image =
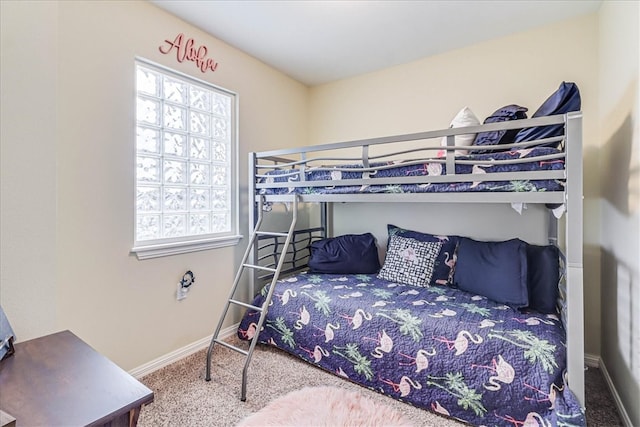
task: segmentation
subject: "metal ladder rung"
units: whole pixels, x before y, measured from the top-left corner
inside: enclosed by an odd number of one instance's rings
[[[260,231],[256,231],[257,236],[258,235],[265,236],[270,236],[287,237],[288,235],[288,233],[280,232],[274,232]]]
[[[240,353],[246,356],[248,355],[248,351],[244,350],[219,339],[214,339],[214,342],[219,344],[232,350]]]
[[[233,299],[229,299],[229,302],[238,305],[242,306],[246,308],[252,309],[256,311],[260,312],[264,311],[262,307],[255,306],[251,304],[245,303],[244,302]]]
[[[230,293],[211,340],[207,353],[205,376],[205,381],[211,381],[211,361],[214,344],[219,344],[231,350],[242,354],[246,358],[242,374],[241,401],[246,401],[246,389],[248,368],[259,337],[259,333],[263,328],[269,306],[273,297],[275,288],[290,246],[295,235],[295,228],[298,216],[298,205],[299,199],[297,195],[292,195],[293,206],[291,222],[288,233],[263,231],[258,230],[262,223],[265,198],[260,197],[257,209],[258,218],[255,224],[248,244],[233,282]],[[255,332],[250,341],[249,350],[244,350],[217,338],[219,334],[232,303],[261,313],[255,325]],[[268,293],[261,308],[235,299],[234,296],[239,285],[241,276],[245,268],[267,271],[272,273],[271,282]],[[282,244],[276,241],[275,245],[277,258],[276,268],[267,267],[248,263],[249,257],[253,250],[257,256],[260,248],[258,236],[277,236],[286,238]],[[257,257],[259,262],[261,257]]]
[[[278,270],[274,268],[273,268],[256,265],[250,264],[245,263],[244,265],[243,263],[243,267],[249,268],[253,268],[255,269],[268,271],[272,272],[276,272]]]

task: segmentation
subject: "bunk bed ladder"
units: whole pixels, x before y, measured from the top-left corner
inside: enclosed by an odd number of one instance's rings
[[[248,368],[261,330],[274,293],[276,283],[279,278],[289,246],[292,241],[297,221],[298,207],[298,196],[294,195],[293,200],[291,224],[287,233],[260,230],[263,217],[264,196],[258,200],[258,217],[245,252],[235,277],[230,294],[211,340],[207,353],[205,381],[211,381],[211,360],[214,344],[218,344],[244,355],[246,357],[242,375],[241,401],[246,401],[246,384]],[[255,329],[255,333],[251,340],[248,351],[219,339],[219,334],[228,312],[231,304],[254,310],[260,313],[260,317]],[[268,293],[262,306],[258,307],[238,300],[234,298],[244,269],[250,269],[269,272],[273,274]],[[258,245],[258,236],[271,236],[286,237],[275,268],[257,265],[248,263],[250,255]]]

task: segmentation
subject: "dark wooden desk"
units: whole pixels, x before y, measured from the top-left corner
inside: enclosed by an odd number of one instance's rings
[[[0,409],[16,418],[16,427],[105,425],[110,426],[135,426],[142,406],[153,401],[153,392],[115,364],[97,352],[70,331],[65,331],[15,344],[15,354],[0,363]]]

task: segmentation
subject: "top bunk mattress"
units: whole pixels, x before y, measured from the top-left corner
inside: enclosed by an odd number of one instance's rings
[[[496,192],[564,192],[564,171],[565,165],[564,154],[561,150],[551,147],[534,147],[508,151],[456,156],[454,167],[455,174],[448,174],[446,160],[442,158],[415,160],[380,162],[364,165],[363,163],[301,168],[293,167],[272,170],[257,176],[256,187],[258,194],[267,195],[300,194],[306,195],[321,194],[423,193]]]
[[[250,193],[268,202],[285,202],[294,199],[305,202],[435,202],[538,203],[556,207],[567,203],[569,190],[581,196],[582,188],[582,116],[580,112],[570,112],[565,114],[488,123],[476,126],[455,127],[431,131],[251,153],[249,157],[249,169],[252,175]],[[516,136],[480,144],[474,140],[472,145],[458,144],[458,137],[472,135],[513,135],[514,131]],[[521,132],[538,131],[522,139],[516,138]]]

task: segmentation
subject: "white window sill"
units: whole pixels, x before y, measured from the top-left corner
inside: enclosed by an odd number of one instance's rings
[[[236,245],[244,237],[241,235],[234,235],[221,238],[207,239],[184,242],[176,242],[143,246],[136,246],[131,249],[131,253],[135,254],[139,260],[155,258],[193,252],[206,250]]]

